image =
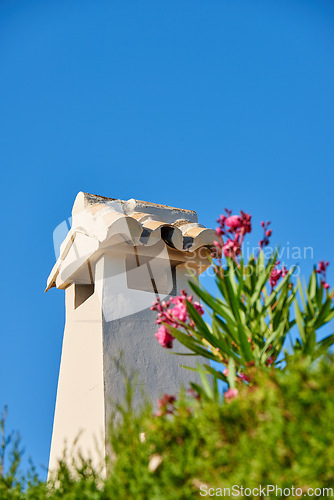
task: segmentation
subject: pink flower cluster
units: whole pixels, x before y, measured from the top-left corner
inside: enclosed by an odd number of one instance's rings
[[[259,245],[260,249],[261,249],[269,244],[269,239],[272,234],[272,230],[270,229],[268,229],[271,223],[270,221],[266,221],[268,222],[261,221],[261,226],[263,229],[263,236],[262,240],[259,241]]]
[[[215,241],[214,244],[216,248],[216,252],[220,257],[223,253],[227,257],[236,258],[241,252],[241,248],[245,235],[251,232],[251,215],[250,215],[240,210],[240,215],[232,215],[232,210],[225,209],[226,215],[221,215],[216,221],[220,224],[216,229],[216,233],[220,239],[220,241]],[[223,236],[227,236],[227,240],[224,242]]]
[[[175,409],[174,404],[177,398],[173,395],[165,394],[163,394],[162,398],[158,400],[158,408],[159,408],[155,415],[157,416],[161,416],[169,414],[173,414],[173,413]]]
[[[239,392],[237,388],[230,388],[224,393],[224,397],[226,401],[231,401],[229,400],[233,399],[238,396]]]
[[[156,324],[161,325],[155,335],[161,346],[165,348],[172,348],[174,338],[168,329],[168,325],[174,328],[182,327],[182,323],[186,323],[189,320],[186,302],[191,302],[195,309],[202,315],[204,314],[202,306],[196,301],[193,302],[193,295],[188,296],[186,290],[181,290],[181,295],[169,299],[167,302],[163,301],[158,297],[157,301],[153,303],[151,310],[158,312],[157,317]]]
[[[239,378],[244,381],[249,383],[251,379],[245,374],[243,372],[239,372],[238,375]]]
[[[162,347],[171,349],[173,347],[173,343],[174,337],[169,333],[168,329],[165,325],[161,325],[158,329],[158,331],[155,335],[155,336]]]
[[[288,272],[288,269],[284,266],[280,269],[277,268],[277,267],[280,263],[280,261],[277,261],[272,269],[269,277],[269,281],[272,288],[272,290],[273,290],[277,283],[282,277],[284,278]]]
[[[323,288],[327,290],[329,287],[329,283],[328,285],[326,277],[327,269],[328,265],[329,267],[329,262],[321,261],[320,261],[316,270],[316,274],[317,273],[320,275],[321,283],[323,287]]]

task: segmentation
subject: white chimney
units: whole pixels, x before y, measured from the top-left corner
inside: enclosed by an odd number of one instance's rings
[[[183,368],[179,364],[196,365],[196,358],[175,356],[159,345],[154,335],[157,330],[155,314],[149,309],[158,294],[161,299],[178,294],[184,288],[189,290],[188,282],[192,274],[197,276],[210,266],[209,250],[215,237],[214,231],[198,224],[196,212],[135,200],[123,201],[80,192],[77,196],[72,211],[72,226],[60,248],[60,255],[49,277],[46,291],[53,287],[65,289],[66,317],[50,456],[49,469],[54,469],[62,456],[65,440],[69,448],[80,434],[78,446],[85,457],[90,455],[96,465],[104,457],[107,432],[113,403],[124,401],[124,380],[116,360],[122,352],[125,370],[138,372],[140,384],[155,405],[162,393],[177,394],[180,384],[187,387],[195,374]],[[134,403],[137,407],[140,402],[140,394],[136,394]],[[175,341],[175,348],[182,352],[182,347]]]

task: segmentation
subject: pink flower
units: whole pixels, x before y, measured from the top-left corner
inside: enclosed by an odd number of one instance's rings
[[[236,215],[228,217],[225,221],[225,223],[231,230],[235,230],[241,228],[242,224],[242,221],[240,217]]]
[[[232,258],[237,256],[240,255],[241,251],[241,247],[240,243],[237,239],[231,240],[233,239],[228,239],[228,241],[224,244],[223,249],[223,250],[225,257],[230,257]]]
[[[284,277],[288,274],[288,270],[284,265],[281,269],[277,269],[277,267],[275,266],[279,265],[280,262],[278,260],[271,271],[269,278],[270,286],[271,284],[272,289],[274,288],[281,277],[285,278]]]
[[[275,359],[271,356],[269,356],[267,360],[267,366],[271,366],[273,364],[274,360]]]
[[[223,214],[221,214],[219,218],[218,217],[217,221],[220,225],[224,225],[227,218],[227,216]],[[231,211],[229,214],[230,216]]]
[[[186,303],[191,302],[200,315],[204,314],[202,306],[197,302],[193,302],[193,295],[188,296],[186,290],[181,290],[180,295],[172,298],[166,302],[162,301],[158,297],[156,302],[153,303],[151,310],[158,312],[156,322],[156,324],[161,325],[155,335],[161,345],[166,348],[172,348],[174,338],[168,329],[169,326],[176,328],[183,328],[181,323],[185,323],[189,320]],[[189,321],[189,326],[193,325],[193,321]],[[173,307],[169,306],[173,305]]]
[[[264,222],[265,221],[261,221],[261,225],[264,231],[263,239],[259,241],[259,245],[260,249],[261,249],[269,244],[269,239],[272,234],[272,230],[268,228],[270,224],[270,221]]]
[[[238,396],[239,392],[238,389],[234,388],[229,388],[224,394],[224,398],[228,401]]]
[[[216,230],[216,234],[221,238],[222,242],[214,242],[215,250],[213,248],[211,256],[220,260],[222,256],[221,248],[226,257],[230,257],[234,259],[241,253],[241,248],[245,235],[251,232],[251,215],[250,215],[240,210],[240,215],[232,215],[232,210],[225,209],[226,215],[221,215],[217,220],[220,226]],[[224,245],[223,236],[229,237],[227,241]]]
[[[200,400],[201,399],[200,394],[196,392],[193,388],[189,388],[191,389],[188,389],[188,393],[197,400]]]
[[[168,331],[167,327],[163,325],[159,327],[158,331],[155,335],[155,336],[162,347],[166,348],[170,348],[169,349],[173,347],[173,342],[174,338]]]
[[[242,372],[239,372],[238,375],[240,379],[246,381],[246,382],[250,382],[250,378]]]
[[[282,270],[277,270],[279,269],[273,268],[270,274],[269,281],[272,288],[274,288],[281,277],[282,275]]]
[[[251,215],[246,213],[242,211],[240,211],[241,217],[241,232],[243,235],[247,233],[250,233],[252,229],[251,226]]]
[[[192,303],[194,307],[200,315],[203,315],[204,313],[203,307],[196,301]]]
[[[327,261],[320,261],[316,270],[316,274],[317,273],[321,275],[321,285],[322,285],[324,289],[328,290],[329,286],[329,285],[326,281],[327,267],[329,266],[329,262]]]
[[[173,316],[175,318],[185,323],[188,317],[187,310],[186,306],[184,302],[179,301],[179,302],[176,303],[171,311],[171,313]]]
[[[229,368],[225,368],[222,373],[223,373],[224,376],[227,377],[229,372],[228,369]]]
[[[316,270],[317,273],[322,273],[326,272],[328,265],[329,267],[329,262],[327,261],[328,262],[322,261],[321,260],[318,264],[318,266]]]
[[[187,322],[188,316],[186,305],[187,301],[193,304],[194,308],[202,315],[205,313],[201,305],[197,302],[192,302],[193,298],[193,295],[187,296],[186,290],[182,290],[180,296],[175,297],[170,300],[174,305],[170,312],[173,317],[183,322]]]
[[[158,405],[159,411],[154,415],[159,416],[160,416],[173,413],[175,409],[174,404],[177,398],[173,395],[165,394],[163,394],[162,398],[158,400]]]
[[[288,269],[283,265],[282,270],[282,277],[284,278],[288,273]]]

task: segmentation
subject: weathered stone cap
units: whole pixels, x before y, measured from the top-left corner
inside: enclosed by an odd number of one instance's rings
[[[61,266],[66,257],[78,236],[84,235],[89,238],[91,250],[86,254],[87,259],[102,247],[108,247],[108,241],[114,241],[116,237],[122,242],[138,247],[154,245],[162,239],[168,247],[180,252],[193,252],[201,247],[211,247],[215,238],[215,231],[198,223],[197,215],[195,211],[177,208],[133,199],[127,200],[121,200],[79,192],[75,200],[72,211],[72,226],[62,244],[60,248],[60,255],[48,279],[46,291],[57,285],[56,280]]]

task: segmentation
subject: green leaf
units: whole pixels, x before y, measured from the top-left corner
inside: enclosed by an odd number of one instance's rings
[[[200,377],[203,388],[205,391],[208,397],[208,398],[213,399],[213,392],[207,377],[205,370],[202,365],[199,364],[201,363],[197,363],[197,371]]]
[[[304,288],[307,300],[307,311],[310,317],[313,318],[315,315],[316,314],[313,303],[312,302],[309,294],[308,289],[305,283],[304,284]]]
[[[331,315],[334,311],[332,307],[332,301],[330,297],[328,297],[325,302],[322,306],[317,317],[311,322],[311,327],[312,325],[316,329],[320,328],[325,324],[331,319]]]
[[[240,347],[244,357],[247,362],[253,360],[253,356],[247,336],[241,324],[239,324],[238,327],[238,331]]]
[[[227,276],[224,281],[225,282],[226,290],[228,298],[228,301],[232,309],[233,313],[234,316],[237,322],[240,322],[240,315],[239,311],[240,307],[240,302],[236,296],[235,293],[233,286],[232,286],[230,278]]]
[[[227,382],[227,377],[224,376],[222,372],[219,371],[210,366],[205,364],[204,367],[205,367],[207,372],[218,379],[223,380],[221,381]]]
[[[194,306],[190,301],[186,301],[186,304],[187,310],[190,316],[194,322],[197,328],[203,332],[204,336],[207,335],[211,335],[211,333],[206,323],[203,319],[199,312],[198,312]]]
[[[256,283],[254,292],[248,304],[247,310],[246,314],[248,319],[251,310],[260,296],[262,290],[269,279],[270,274],[273,268],[273,266],[276,262],[278,253],[278,249],[274,252],[273,252],[263,272],[261,271],[256,277]]]
[[[229,258],[228,261],[228,272],[229,282],[233,290],[235,296],[236,295],[237,295],[238,290],[238,286],[236,278],[235,269],[235,264],[233,260],[234,259]]]
[[[199,385],[195,383],[191,382],[190,385],[194,391],[198,393],[201,398],[207,400],[209,399],[204,389]]]
[[[218,323],[221,329],[228,335],[230,339],[236,343],[238,342],[237,333],[232,333],[237,329],[233,327],[233,329],[218,316],[215,316],[213,319],[213,323]]]
[[[315,269],[314,269],[310,277],[309,285],[308,288],[308,292],[309,296],[312,301],[316,299],[316,294],[317,282]]]
[[[304,347],[304,354],[308,355],[312,355],[315,351],[316,341],[316,333],[315,329],[311,328],[313,329],[307,329],[307,336],[306,341]]]
[[[299,291],[303,306],[306,311],[306,309],[307,307],[304,294],[303,291],[302,283],[301,282],[300,277],[298,277],[297,282],[297,288]]]
[[[296,298],[294,302],[295,308],[296,321],[298,328],[303,344],[304,343],[306,342],[306,335],[304,327],[303,319],[298,303],[297,299]]]
[[[189,284],[193,290],[203,302],[209,306],[216,314],[220,315],[226,319],[230,320],[234,320],[228,308],[217,299],[213,297],[205,290],[201,288],[194,283],[189,281]]]
[[[174,328],[169,325],[167,325],[170,332],[174,337],[186,347],[187,347],[192,351],[206,358],[214,360],[219,362],[219,358],[217,355],[213,354],[209,350],[205,349],[199,345],[198,341],[186,334]],[[182,353],[178,353],[176,354],[182,355]]]
[[[232,357],[238,359],[236,355],[222,340],[215,337],[208,331],[201,339],[201,332],[197,332],[198,337],[190,336],[169,325],[166,325],[171,334],[184,345],[198,354],[202,355],[208,358],[219,362],[223,353],[228,357]],[[203,339],[207,341],[210,345],[208,347]],[[212,349],[209,348],[211,345]]]
[[[227,305],[223,303],[218,299],[213,297],[205,289],[201,288],[194,283],[189,281],[189,284],[193,290],[203,302],[211,308],[214,313],[218,314],[224,318],[224,319],[230,323],[234,323],[234,320],[231,309]]]
[[[228,373],[227,377],[230,388],[235,388],[236,384],[236,370],[234,361],[231,359],[229,360],[228,369]]]
[[[334,334],[331,334],[320,341],[319,344],[322,347],[326,348],[326,350],[334,344]]]
[[[316,285],[316,299],[319,309],[322,303],[323,297],[323,293],[324,289],[322,285],[317,282]]]
[[[238,284],[238,288],[236,293],[239,298],[240,296],[243,291],[245,283],[244,282],[244,261],[242,255],[240,256],[239,267],[232,259],[232,263],[237,280]]]

